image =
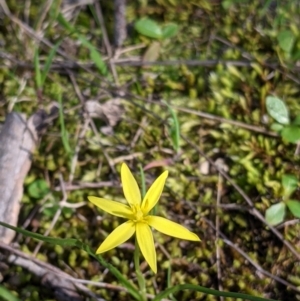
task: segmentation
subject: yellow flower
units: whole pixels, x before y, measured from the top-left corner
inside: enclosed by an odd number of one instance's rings
[[[135,233],[139,247],[143,255],[153,272],[157,272],[156,254],[152,232],[150,228],[151,227],[165,234],[179,238],[194,241],[200,241],[198,236],[181,225],[159,216],[147,215],[157,203],[161,195],[168,173],[167,171],[163,172],[153,183],[142,201],[138,185],[127,165],[124,162],[121,167],[121,179],[123,187],[123,191],[126,199],[129,205],[114,201],[92,196],[87,197],[90,201],[101,209],[113,215],[124,218],[128,220],[119,226],[105,239],[96,252],[98,254],[105,252],[114,248],[126,241]]]

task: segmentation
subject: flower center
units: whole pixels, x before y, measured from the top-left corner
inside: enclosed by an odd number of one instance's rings
[[[134,222],[142,222],[144,219],[144,215],[140,207],[141,206],[135,206],[131,209],[133,209],[134,218],[133,219]]]

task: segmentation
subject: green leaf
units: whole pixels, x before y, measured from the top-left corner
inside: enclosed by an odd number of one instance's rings
[[[162,292],[155,296],[155,298],[151,300],[154,301],[160,301],[164,298],[167,298],[170,294],[174,294],[177,292],[186,290],[202,292],[204,294],[217,296],[224,297],[230,297],[235,299],[239,298],[243,300],[258,301],[275,301],[277,300],[253,296],[241,293],[221,291],[196,285],[190,284],[182,284],[180,285],[176,285],[166,289]]]
[[[20,301],[20,299],[19,299],[14,295],[6,288],[4,286],[0,285],[0,294],[1,298],[0,300],[11,301]]]
[[[58,41],[51,50],[47,59],[45,63],[41,77],[42,85],[44,85],[45,80],[49,71],[54,57],[61,43],[61,41]]]
[[[90,57],[93,61],[99,70],[101,74],[106,75],[107,73],[107,68],[105,63],[103,60],[101,55],[98,51],[94,46],[94,45],[89,42],[85,37],[79,34],[78,35],[78,39],[81,41],[82,45],[89,49],[90,53]]]
[[[285,203],[281,202],[280,203],[272,205],[271,207],[266,210],[266,214],[265,216],[266,220],[269,224],[273,226],[277,225],[283,221],[285,216],[285,207],[286,207]]]
[[[282,31],[278,34],[277,39],[282,50],[283,50],[288,53],[289,53],[292,51],[295,40],[295,38],[293,34],[290,30],[285,30],[283,31]]]
[[[82,243],[76,239],[66,238],[68,239],[56,238],[44,236],[40,234],[28,231],[18,227],[15,227],[13,226],[0,221],[0,225],[15,231],[24,235],[38,240],[56,245],[74,247],[81,247],[81,245]]]
[[[89,49],[90,53],[90,58],[92,59],[96,66],[99,70],[101,74],[106,75],[107,73],[107,68],[105,63],[103,60],[101,55],[95,47],[95,46],[88,41],[84,36],[77,32],[75,28],[67,21],[61,13],[57,16],[57,20],[61,26],[62,26],[71,33],[72,33],[76,34],[77,38],[81,41],[82,45]]]
[[[44,197],[49,191],[49,187],[46,181],[42,179],[38,179],[40,180],[36,180],[29,185],[28,188],[28,192],[29,196],[34,197],[32,198],[40,199]]]
[[[95,48],[91,48],[90,51],[90,57],[92,61],[93,61],[100,72],[101,74],[106,75],[107,73],[107,68],[105,63],[102,58],[101,54]]]
[[[272,96],[267,96],[266,101],[266,108],[268,112],[271,116],[273,118],[278,122],[282,124],[289,124],[290,120],[289,119],[289,115],[288,110],[284,102],[280,99],[276,97]]]
[[[48,206],[43,209],[43,215],[48,217],[53,218],[55,214],[60,207],[58,204],[54,204],[56,205],[50,206],[48,208]]]
[[[276,132],[280,132],[283,128],[284,126],[281,124],[277,123],[273,123],[273,125],[272,123],[270,127],[271,129],[272,130]]]
[[[293,120],[292,124],[295,125],[299,125],[300,127],[300,115],[297,115],[295,119]]]
[[[34,60],[35,76],[35,81],[38,89],[42,88],[42,78],[40,69],[39,56],[39,52],[37,47],[35,50],[34,56]]]
[[[59,118],[61,134],[61,137],[64,148],[66,152],[70,157],[70,161],[72,157],[72,150],[69,143],[69,136],[67,131],[65,127],[64,115],[62,101],[62,94],[60,93],[58,94],[59,110]]]
[[[164,40],[165,39],[170,38],[176,35],[178,31],[178,25],[174,23],[170,23],[166,25],[165,25],[162,30],[162,35]]]
[[[180,148],[180,125],[176,113],[172,108],[167,102],[163,101],[163,102],[168,108],[172,118],[170,120],[170,125],[169,129],[171,138],[172,139],[173,147],[177,153],[179,152]]]
[[[286,201],[287,206],[291,212],[295,217],[300,218],[300,201],[296,200],[290,200]]]
[[[286,126],[288,127],[284,127],[280,134],[281,134],[282,138],[284,138],[287,142],[296,143],[299,141],[300,141],[300,127],[298,126]]]
[[[282,176],[282,184],[284,191],[284,196],[285,198],[289,198],[296,189],[297,189],[298,185],[298,181],[297,177],[293,175],[286,174]]]
[[[139,167],[141,178],[141,190],[142,200],[146,194],[146,187],[145,176],[143,168],[141,164],[140,163]]]
[[[57,19],[58,23],[70,32],[75,32],[75,28],[64,18],[63,14],[59,13],[57,16]]]
[[[148,18],[143,18],[135,22],[134,28],[141,34],[151,38],[160,39],[163,37],[162,30],[160,26],[154,21]]]

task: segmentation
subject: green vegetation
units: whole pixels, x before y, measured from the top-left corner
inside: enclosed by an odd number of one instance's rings
[[[4,12],[1,16],[0,35],[1,81],[0,120],[4,121],[6,114],[13,110],[30,115],[42,108],[48,113],[53,105],[58,107],[58,115],[51,120],[33,157],[32,167],[25,181],[19,225],[25,231],[15,239],[21,251],[53,265],[72,276],[89,281],[88,289],[105,300],[138,300],[137,279],[133,261],[134,239],[119,247],[97,256],[93,254],[101,243],[123,220],[99,210],[87,200],[88,195],[124,202],[119,176],[122,161],[129,166],[144,192],[165,169],[170,172],[159,204],[153,211],[188,228],[202,239],[197,243],[176,239],[153,230],[157,255],[157,275],[153,274],[140,256],[141,272],[145,278],[145,286],[152,299],[224,301],[242,300],[243,295],[230,296],[214,294],[209,289],[285,301],[300,300],[300,207],[299,173],[300,87],[299,83],[300,7],[298,1],[197,0],[193,1],[167,0],[127,1],[126,12],[128,35],[122,47],[114,50],[114,1],[96,1],[86,5],[67,6],[67,1],[12,1],[0,1]],[[6,300],[55,300],[52,290],[41,286],[40,279],[21,266],[11,265],[3,273],[0,294]],[[208,290],[197,290],[198,285]],[[27,237],[33,231],[35,236]]]

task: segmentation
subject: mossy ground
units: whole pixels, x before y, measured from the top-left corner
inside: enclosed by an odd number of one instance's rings
[[[127,8],[128,36],[122,48],[143,45],[139,48],[126,51],[114,60],[107,59],[108,74],[100,74],[89,55],[89,50],[80,40],[79,35],[83,36],[106,58],[109,52],[103,38],[106,30],[112,46],[113,36],[113,5],[101,2],[104,26],[99,25],[95,4],[83,7],[69,16],[68,21],[76,31],[72,33],[56,21],[57,14],[61,12],[60,1],[12,1],[6,1],[13,17],[2,15],[0,34],[2,59],[0,72],[1,86],[0,113],[2,122],[10,110],[21,111],[29,115],[41,108],[46,109],[62,95],[63,119],[67,133],[63,139],[62,120],[56,117],[43,136],[33,159],[32,167],[26,180],[19,225],[29,221],[27,229],[44,234],[56,217],[49,236],[78,238],[95,248],[121,221],[98,210],[87,202],[87,195],[93,195],[118,200],[123,198],[119,177],[120,163],[125,161],[139,180],[139,166],[156,165],[145,171],[147,187],[165,169],[169,170],[169,176],[157,211],[161,215],[183,224],[198,234],[202,240],[200,244],[178,240],[156,233],[159,273],[154,277],[144,265],[149,293],[154,294],[166,288],[168,267],[172,267],[171,284],[190,283],[230,291],[237,291],[280,300],[300,300],[300,293],[262,273],[261,268],[295,286],[300,284],[300,262],[254,213],[250,206],[232,184],[221,175],[215,165],[222,164],[226,173],[242,189],[262,216],[270,205],[280,200],[280,181],[283,174],[299,175],[299,156],[295,154],[296,145],[285,142],[278,136],[272,134],[265,107],[266,96],[274,94],[284,99],[293,117],[300,113],[299,73],[296,58],[279,47],[277,38],[280,31],[290,29],[295,35],[294,52],[300,43],[299,20],[299,4],[295,1],[128,1]],[[116,280],[83,251],[42,244],[36,256],[79,278],[116,284]],[[137,34],[132,27],[134,21],[145,15],[161,24],[173,22],[179,25],[178,35],[161,42],[158,63],[145,67],[133,65],[136,58],[142,56],[154,40]],[[51,300],[51,292],[43,289],[38,280],[19,267],[12,267],[5,276],[3,284],[16,293],[21,300]],[[119,97],[123,112],[118,121],[107,133],[108,117],[95,117],[88,123],[84,103],[90,99],[102,104]],[[115,265],[129,279],[136,281],[133,265],[133,240],[121,247],[103,254],[104,258]],[[61,39],[60,49],[70,57],[57,53],[42,89],[37,88],[34,60],[35,48],[39,49],[40,65],[45,62],[51,49],[44,41],[54,44]],[[176,111],[180,125],[180,152],[174,151],[170,130],[172,123],[171,113],[162,101],[166,101]],[[300,254],[298,222],[281,225],[278,229]],[[129,300],[128,295],[123,292],[94,287],[90,285],[91,289],[107,300]],[[189,291],[176,295],[177,300],[217,300],[219,298]],[[34,252],[38,242],[18,236],[17,241],[24,252]],[[45,195],[33,197],[34,183],[42,178],[50,188]],[[62,189],[67,193],[67,201],[75,208],[64,208],[60,214],[56,214],[63,196]],[[295,219],[290,215],[286,215],[286,222]],[[214,164],[209,164],[203,153],[212,160]],[[173,60],[169,66],[159,63]],[[18,274],[18,282],[9,281]],[[298,190],[293,199],[300,199]]]

